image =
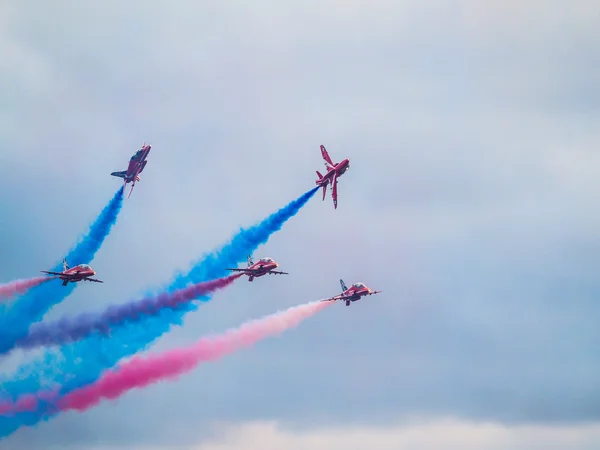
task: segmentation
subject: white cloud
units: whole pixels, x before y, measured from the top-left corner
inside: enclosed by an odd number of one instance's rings
[[[251,423],[226,429],[218,439],[190,448],[190,450],[368,450],[421,450],[425,449],[446,450],[501,450],[513,449],[532,450],[536,448],[580,450],[596,448],[600,438],[600,424],[585,426],[563,427],[509,427],[488,423],[480,424],[448,420],[431,423],[420,423],[384,428],[351,427],[334,429],[328,428],[303,432],[286,431],[274,423]]]
[[[423,450],[543,450],[563,449],[568,450],[589,450],[596,449],[600,438],[600,423],[572,426],[506,426],[493,423],[482,423],[468,422],[451,419],[432,422],[417,422],[385,427],[366,427],[356,426],[341,428],[324,427],[320,429],[297,431],[286,430],[275,422],[253,422],[219,427],[216,436],[202,443],[190,446],[177,446],[169,448],[180,450]],[[118,447],[91,447],[90,450],[122,450]],[[158,447],[142,447],[133,447],[137,450],[158,450]]]
[[[526,2],[518,0],[487,1],[483,2],[475,0],[462,0],[458,7],[464,28],[479,37],[505,39],[510,44],[525,40],[530,43],[543,44],[549,38],[554,39],[558,37],[557,30],[565,31],[562,41],[566,42],[575,37],[588,37],[592,34],[597,34],[600,9],[600,4],[593,0],[575,0],[567,3],[560,0],[530,0]]]

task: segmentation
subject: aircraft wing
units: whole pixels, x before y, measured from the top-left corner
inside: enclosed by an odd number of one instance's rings
[[[61,276],[59,275],[64,275],[64,274],[56,272],[46,271],[40,271],[40,272],[52,275]]]
[[[368,295],[372,295],[377,294],[383,292],[381,291],[372,291],[368,293]]]
[[[258,269],[240,268],[229,268],[224,270],[239,272],[246,274],[252,274],[260,271]],[[270,271],[266,273],[275,274],[288,274],[287,272],[275,271]]]
[[[322,156],[325,162],[331,164],[329,165],[334,166],[334,164],[331,159],[327,151],[323,145],[320,145]]]
[[[97,279],[89,278],[85,278],[86,281],[101,283],[103,283],[103,281]]]
[[[345,298],[344,296],[339,295],[337,296],[336,296],[320,300],[320,302],[324,302],[331,301],[341,300]]]

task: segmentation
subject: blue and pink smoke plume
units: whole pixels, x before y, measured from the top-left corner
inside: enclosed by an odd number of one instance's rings
[[[64,287],[59,283],[49,282],[31,289],[26,295],[20,297],[10,308],[1,308],[6,305],[0,305],[0,354],[5,353],[13,347],[16,341],[25,337],[31,324],[42,319],[44,314],[53,306],[65,299],[75,288],[74,284],[70,284]],[[88,232],[72,250],[66,256],[67,261],[72,265],[90,262],[102,245],[116,221],[122,206],[123,196],[123,188],[121,187],[91,226]],[[58,263],[51,271],[62,272],[62,265]]]
[[[24,294],[31,289],[53,279],[52,277],[35,277],[35,278],[15,280],[4,284],[0,284],[0,301],[3,300],[12,298],[18,295]]]
[[[87,339],[62,347],[61,358],[48,352],[44,358],[21,367],[14,378],[3,382],[4,390],[12,401],[24,394],[40,391],[39,374],[52,371],[54,382],[61,385],[61,394],[65,394],[93,383],[100,377],[103,371],[115,366],[119,360],[146,349],[153,341],[169,331],[172,325],[180,325],[185,314],[197,309],[197,303],[188,302],[175,309],[161,309],[158,314],[148,317],[141,323],[113,330],[111,339],[103,339],[97,334],[91,335]],[[222,277],[227,273],[225,268],[245,261],[248,254],[252,254],[257,247],[267,242],[271,235],[280,230],[284,223],[297,214],[319,188],[317,187],[305,193],[259,223],[247,229],[242,229],[224,246],[206,255],[193,265],[192,269],[185,275],[180,275],[164,290],[171,291],[182,288],[189,284]],[[42,420],[48,420],[53,414],[40,411],[0,418],[0,436],[7,436],[23,425],[33,425]],[[208,301],[211,297],[203,296],[197,300]]]
[[[171,379],[194,369],[198,364],[216,360],[228,354],[252,345],[261,340],[282,333],[333,304],[333,302],[318,301],[292,307],[256,320],[248,321],[238,328],[229,330],[221,335],[203,338],[191,346],[144,357],[136,356],[115,369],[107,371],[94,383],[68,393],[62,396],[55,391],[44,391],[39,393],[23,395],[14,402],[0,402],[0,415],[10,415],[18,412],[33,411],[46,405],[57,411],[75,410],[82,412],[96,405],[104,398],[115,399],[135,388],[142,388],[159,381]]]
[[[33,325],[27,336],[16,343],[15,348],[30,348],[42,346],[58,345],[76,341],[84,338],[95,332],[108,333],[118,326],[129,325],[144,320],[149,316],[158,314],[162,309],[176,309],[187,302],[225,288],[233,283],[242,274],[235,274],[223,278],[202,282],[171,292],[163,292],[156,296],[149,296],[139,300],[126,303],[122,305],[112,305],[102,313],[83,313],[72,318],[66,317],[54,322],[41,322]]]

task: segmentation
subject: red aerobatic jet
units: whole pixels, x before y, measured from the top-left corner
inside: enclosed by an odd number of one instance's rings
[[[75,283],[75,282],[84,281],[103,283],[103,281],[96,279],[90,277],[97,274],[89,265],[85,264],[81,264],[71,268],[70,269],[66,259],[63,262],[63,272],[40,271],[44,273],[56,276],[63,281],[62,285],[65,286],[70,282]]]
[[[142,146],[130,159],[128,167],[126,171],[114,172],[110,174],[113,176],[123,178],[125,184],[132,182],[131,189],[127,198],[129,198],[135,185],[136,181],[140,181],[139,175],[143,170],[147,163],[147,158],[151,148],[151,145],[146,145],[144,142]]]
[[[331,182],[332,190],[332,195],[334,206],[334,208],[337,208],[337,184],[338,178],[346,172],[349,168],[349,159],[345,159],[336,164],[333,163],[327,151],[323,145],[320,146],[323,159],[324,159],[327,172],[324,177],[318,170],[316,172],[319,178],[316,182],[317,186],[323,187],[323,201],[325,198],[327,185]]]
[[[248,267],[243,269],[236,268],[234,269],[225,269],[228,270],[242,273],[249,276],[249,282],[252,282],[254,278],[260,277],[269,274],[289,274],[286,272],[277,271],[273,270],[279,266],[272,258],[268,257],[261,258],[258,262],[254,263],[251,256],[248,256]]]
[[[361,299],[361,297],[368,295],[374,295],[383,291],[373,291],[364,284],[359,282],[354,284],[349,288],[345,285],[344,281],[340,279],[340,283],[342,290],[342,294],[326,299],[320,301],[332,301],[341,300],[346,302],[346,306],[350,306],[350,303]]]

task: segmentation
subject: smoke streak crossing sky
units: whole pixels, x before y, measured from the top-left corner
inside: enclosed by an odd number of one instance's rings
[[[149,316],[158,314],[163,308],[176,309],[185,303],[228,286],[241,276],[241,274],[235,274],[227,277],[198,283],[170,293],[165,292],[153,297],[148,297],[121,305],[112,305],[102,313],[95,314],[91,313],[83,313],[74,317],[64,317],[58,321],[47,323],[43,322],[32,325],[28,336],[17,342],[15,346],[19,348],[30,348],[38,346],[44,346],[62,344],[81,339],[96,331],[107,332],[115,327],[141,321]]]
[[[57,283],[47,283],[32,289],[27,295],[21,297],[8,309],[2,309],[0,304],[0,353],[4,353],[12,348],[15,342],[25,336],[31,323],[41,320],[43,316],[51,307],[65,299],[75,289],[74,282],[64,287]],[[122,206],[123,196],[123,187],[120,187],[108,204],[90,227],[89,231],[69,253],[66,257],[68,263],[72,266],[79,264],[91,262],[115,223]],[[57,264],[51,271],[62,272],[62,264]]]
[[[0,403],[0,414],[9,414],[19,411],[39,409],[39,403],[48,404],[53,410],[54,404],[60,411],[71,410],[84,411],[96,405],[103,399],[115,399],[132,389],[144,387],[162,380],[173,379],[194,369],[198,364],[218,359],[223,356],[254,344],[262,339],[279,334],[295,326],[334,303],[330,301],[318,301],[297,306],[245,323],[238,328],[230,330],[221,335],[201,339],[191,347],[169,351],[161,354],[144,357],[136,356],[115,370],[107,371],[97,382],[72,392],[55,400],[51,399],[54,394],[50,392],[41,393],[36,396],[28,395],[22,397],[14,404]]]
[[[97,335],[93,335],[84,340],[64,346],[60,357],[48,352],[41,358],[20,367],[14,377],[2,382],[4,391],[10,398],[14,399],[28,393],[38,392],[41,388],[39,374],[52,373],[54,382],[63,387],[61,393],[65,394],[95,382],[104,370],[113,367],[122,359],[143,350],[156,339],[169,330],[172,325],[180,324],[185,314],[198,308],[195,303],[186,303],[176,310],[161,310],[157,315],[146,318],[142,324],[116,329],[111,333],[111,339],[103,339]],[[259,245],[266,243],[271,235],[280,230],[284,223],[298,213],[319,188],[317,187],[305,193],[259,223],[247,229],[242,229],[224,246],[206,255],[194,265],[187,275],[179,275],[165,290],[174,290],[184,287],[191,282],[195,283],[221,277],[227,274],[226,267],[244,262],[248,254],[252,254]],[[52,415],[48,413],[41,416],[37,412],[10,417],[0,418],[0,436],[8,436],[23,425],[33,425],[42,420],[48,420]],[[205,301],[210,298],[206,296],[198,300]]]
[[[0,300],[1,300],[13,297],[17,295],[23,294],[30,289],[50,280],[54,277],[36,277],[34,278],[26,279],[22,279],[16,280],[0,285]]]

